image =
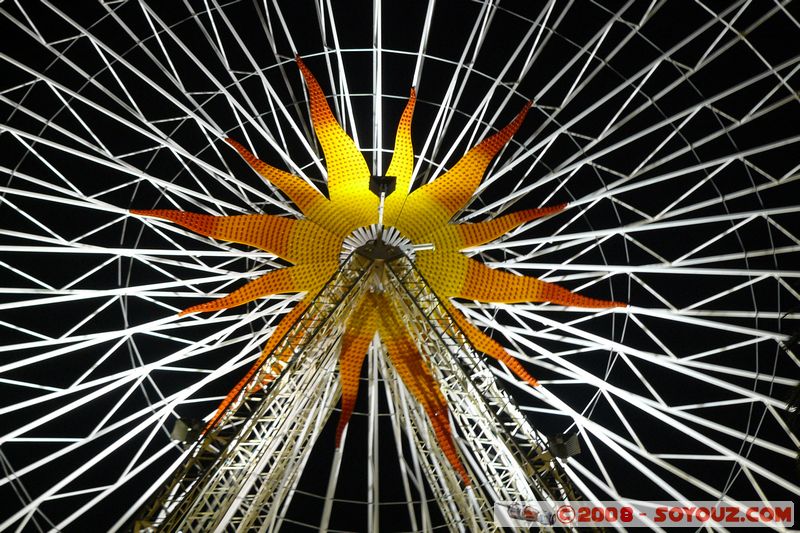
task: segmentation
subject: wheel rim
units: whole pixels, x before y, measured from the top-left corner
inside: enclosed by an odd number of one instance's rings
[[[570,201],[570,211],[474,251],[483,262],[632,303],[628,313],[589,312],[539,304],[495,305],[458,303],[475,323],[493,333],[543,381],[539,390],[524,389],[504,368],[494,370],[544,433],[579,432],[584,451],[564,465],[582,492],[600,499],[788,500],[800,492],[791,470],[798,442],[785,422],[786,402],[797,383],[797,359],[790,353],[797,315],[797,128],[797,82],[798,58],[772,42],[772,35],[798,36],[797,23],[784,5],[754,7],[743,1],[715,12],[699,5],[680,15],[667,6],[578,7],[551,3],[539,12],[515,13],[492,4],[468,3],[460,16],[432,3],[410,13],[414,39],[388,26],[400,16],[387,5],[372,4],[363,29],[344,23],[345,14],[325,4],[307,14],[240,2],[172,13],[124,2],[81,12],[62,12],[48,5],[2,7],[4,26],[17,39],[4,60],[14,79],[4,96],[4,268],[9,280],[3,311],[9,357],[2,370],[8,432],[3,440],[4,490],[18,502],[5,526],[48,527],[80,523],[102,502],[134,502],[180,454],[167,435],[174,416],[204,416],[253,358],[274,324],[296,299],[282,296],[209,317],[177,320],[180,301],[227,293],[247,277],[280,265],[274,258],[157,223],[144,224],[127,216],[127,207],[168,206],[214,213],[267,212],[296,215],[296,210],[219,145],[222,134],[249,139],[259,156],[325,187],[293,54],[299,51],[319,73],[336,111],[378,174],[387,166],[392,128],[412,84],[421,94],[414,125],[417,184],[436,176],[530,97],[537,111],[488,172],[479,195],[460,220],[475,221],[515,208]],[[305,33],[310,16],[322,21],[325,32]],[[667,36],[681,16],[686,26]],[[373,13],[384,25],[374,32]]]

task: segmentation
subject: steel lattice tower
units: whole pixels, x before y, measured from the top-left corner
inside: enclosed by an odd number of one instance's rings
[[[0,453],[3,531],[127,531],[137,518],[143,530],[182,512],[204,491],[229,507],[234,525],[272,471],[306,472],[278,484],[267,507],[283,530],[431,530],[483,501],[558,485],[562,470],[585,501],[618,503],[646,513],[648,501],[778,502],[800,498],[795,465],[800,444],[799,315],[800,57],[790,44],[800,35],[796,0],[773,2],[483,2],[314,2],[160,2],[149,0],[0,2],[3,37],[0,219],[0,339]],[[396,363],[394,346],[366,331],[359,347],[359,375],[346,349],[354,323],[331,318],[314,338],[299,326],[280,350],[271,350],[307,306],[350,255],[338,240],[375,223],[372,207],[361,217],[368,173],[388,174],[393,160],[406,162],[386,220],[415,243],[434,243],[436,232],[411,227],[437,219],[438,210],[400,221],[401,199],[440,181],[462,156],[509,123],[528,99],[536,102],[518,132],[494,158],[462,211],[440,224],[441,236],[518,216],[519,211],[569,205],[541,220],[530,220],[485,244],[457,249],[462,255],[425,262],[435,251],[405,251],[417,274],[400,259],[382,272],[387,314],[397,318],[429,386],[448,401],[448,416],[430,422],[430,402],[405,386],[409,368]],[[246,245],[186,228],[188,212],[216,223],[244,215],[286,221],[314,217],[340,229],[326,247],[325,269],[303,267],[314,283],[199,316],[182,313],[264,277],[295,276],[277,247]],[[443,265],[453,258],[503,274],[539,279],[589,297],[628,303],[628,308],[586,308],[532,298],[505,298],[475,282],[466,294],[458,270]],[[335,120],[353,139],[350,161],[364,161],[358,189],[342,188],[352,172],[337,172],[314,127],[333,131],[311,102],[328,102]],[[272,354],[260,377],[265,381],[295,350],[304,348],[271,386],[255,379],[199,445],[199,423],[254,363]],[[259,159],[293,175],[337,205],[328,213],[294,202],[285,190],[251,168]],[[477,331],[496,343],[541,385],[528,387],[511,367],[493,364],[481,339],[457,351]],[[361,389],[339,452],[332,440],[341,398]],[[536,425],[523,424],[478,365],[481,360]],[[549,469],[564,432],[579,440],[584,452]],[[302,320],[312,331],[329,312],[320,300]],[[312,94],[294,56],[300,55],[323,89]],[[245,445],[246,433],[273,435],[267,451]],[[308,246],[291,250],[316,254],[322,239],[309,233]],[[331,293],[346,315],[360,303]],[[414,87],[418,99],[411,123],[403,117]],[[448,480],[455,456],[468,474]],[[185,212],[174,220],[145,213],[166,210]],[[414,142],[391,149],[399,131]],[[350,289],[371,299],[369,282]],[[313,391],[301,405],[290,391]],[[226,499],[234,482],[244,501]],[[440,299],[417,289],[421,277]],[[256,411],[273,425],[253,426]],[[491,457],[478,459],[471,447],[482,447]],[[499,479],[506,494],[489,489]],[[178,435],[188,424],[194,437]]]
[[[256,392],[243,392],[219,422],[195,443],[167,485],[141,513],[133,528],[138,531],[272,531],[281,525],[279,509],[288,504],[314,442],[337,403],[341,393],[334,369],[344,318],[361,291],[389,291],[415,335],[419,349],[437,376],[459,434],[458,442],[476,482],[465,489],[438,446],[423,410],[414,403],[386,357],[377,358],[396,412],[420,458],[422,470],[451,529],[487,530],[493,527],[493,505],[495,501],[547,500],[552,502],[578,499],[577,495],[543,437],[529,423],[509,394],[497,385],[488,368],[406,255],[389,260],[364,258],[357,253],[349,257],[263,365],[267,369],[291,350],[292,357],[278,378]],[[335,490],[339,468],[333,468],[328,492]],[[385,349],[375,338],[371,351],[380,357]],[[255,374],[251,383],[258,383],[263,377]],[[330,515],[330,503],[324,513]]]

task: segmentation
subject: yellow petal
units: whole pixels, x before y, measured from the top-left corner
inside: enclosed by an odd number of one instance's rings
[[[320,142],[325,156],[328,175],[328,186],[331,203],[337,205],[337,217],[328,220],[332,227],[326,226],[333,231],[333,227],[349,228],[345,234],[359,227],[370,225],[377,221],[378,198],[369,189],[370,172],[362,155],[353,141],[334,118],[320,85],[299,57],[296,60],[308,87],[312,120],[315,132]],[[336,229],[337,235],[344,231]]]
[[[396,190],[386,199],[385,210],[385,218],[386,224],[392,225],[396,220],[408,195],[413,171],[414,155],[411,134],[411,123],[416,100],[416,92],[412,87],[409,99],[399,122],[397,130],[394,151],[390,165],[385,175],[396,177]]]

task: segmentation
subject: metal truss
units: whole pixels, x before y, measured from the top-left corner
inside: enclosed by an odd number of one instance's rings
[[[477,353],[410,260],[403,258],[392,263],[388,269],[393,303],[401,307],[410,330],[415,331],[419,346],[437,377],[448,404],[455,426],[460,432],[460,449],[467,458],[472,475],[476,480],[471,502],[460,501],[462,516],[476,510],[478,515],[472,519],[477,523],[482,518],[491,523],[493,502],[505,500],[517,501],[530,500],[566,501],[579,499],[577,492],[567,479],[559,462],[548,452],[546,439],[535,430],[511,396],[498,385],[489,367]],[[449,486],[450,493],[458,492]]]
[[[288,504],[315,441],[341,394],[336,371],[338,342],[346,314],[363,290],[378,290],[368,272],[383,265],[355,255],[348,259],[266,360],[263,369],[283,360],[290,360],[279,376],[259,393],[250,392],[260,380],[260,372],[219,421],[196,443],[190,456],[136,523],[136,531],[271,531],[281,527],[281,508]],[[389,299],[405,317],[426,360],[436,374],[460,437],[458,441],[475,484],[464,489],[438,446],[424,412],[409,394],[386,357],[381,357],[380,368],[398,417],[450,529],[456,531],[492,529],[494,501],[542,500],[563,501],[578,498],[557,463],[547,451],[545,440],[536,432],[510,396],[497,385],[488,366],[481,359],[409,259],[404,256],[382,267],[380,290],[391,292]]]
[[[267,370],[278,361],[289,360],[279,377],[263,388],[263,393],[247,393],[263,380],[260,372],[255,374],[251,383],[215,426],[200,438],[189,458],[176,472],[171,481],[155,499],[135,525],[135,531],[245,531],[273,524],[278,518],[277,510],[290,493],[291,488],[298,480],[312,446],[339,397],[340,391],[336,374],[337,342],[342,330],[343,319],[365,284],[360,282],[372,264],[352,255],[311,303],[298,321],[279,343],[261,367]]]
[[[249,334],[252,323],[286,311],[290,297],[265,298],[247,309],[185,319],[177,316],[183,302],[228,294],[240,281],[281,266],[272,255],[194,236],[171,224],[132,218],[126,207],[167,207],[214,214],[272,213],[298,217],[296,206],[245,172],[236,155],[217,146],[225,135],[251,140],[253,151],[319,187],[325,168],[303,106],[303,87],[290,58],[299,52],[313,56],[336,115],[381,175],[391,149],[387,133],[413,85],[420,95],[415,142],[415,187],[434,178],[528,98],[536,101],[535,118],[491,167],[474,201],[457,222],[479,222],[520,208],[570,200],[569,214],[527,224],[498,241],[468,251],[488,266],[519,272],[632,303],[623,314],[538,305],[465,303],[463,310],[472,323],[504,338],[517,356],[547,373],[536,392],[523,390],[508,372],[490,367],[499,382],[508,381],[522,408],[555,431],[571,428],[580,434],[584,452],[561,466],[586,500],[718,500],[724,502],[798,500],[800,489],[794,472],[800,438],[786,401],[797,387],[800,364],[796,342],[800,316],[798,106],[800,55],[791,45],[800,35],[797,0],[672,3],[668,2],[426,2],[415,17],[397,17],[407,4],[374,0],[371,24],[354,25],[351,3],[320,0],[311,11],[294,2],[166,2],[119,0],[89,3],[0,1],[0,20],[8,45],[0,56],[6,85],[0,90],[1,191],[0,294],[0,387],[6,402],[0,406],[1,530],[122,530],[169,475],[162,463],[177,465],[194,450],[180,450],[167,433],[178,413],[212,407],[207,385],[234,378],[263,337]],[[422,459],[411,445],[406,484],[423,483]],[[410,402],[393,404],[399,419],[425,422]],[[427,528],[415,509],[408,512],[412,530]],[[371,85],[351,67],[372,64]],[[190,487],[171,484],[171,506]],[[392,419],[397,435],[411,439],[415,433]],[[369,499],[379,524],[383,500]],[[226,363],[216,367],[210,354],[225,353]]]

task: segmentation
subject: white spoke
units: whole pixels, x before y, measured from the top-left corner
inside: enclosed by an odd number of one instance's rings
[[[306,217],[288,195],[253,171],[224,140],[235,139],[263,160],[325,193],[328,166],[310,116],[307,89],[293,59],[301,55],[320,82],[334,115],[362,152],[373,175],[383,175],[391,158],[397,120],[413,86],[418,96],[412,127],[414,162],[411,190],[436,179],[483,139],[502,128],[528,100],[534,103],[516,136],[487,161],[484,179],[453,221],[472,225],[518,210],[568,203],[564,211],[526,222],[463,253],[492,268],[553,283],[590,297],[624,302],[628,307],[587,309],[533,300],[515,303],[453,301],[469,320],[506,348],[542,385],[532,389],[509,368],[486,357],[489,388],[478,389],[478,365],[455,367],[428,343],[442,332],[417,325],[409,303],[406,327],[419,332],[419,349],[431,361],[449,410],[453,439],[474,486],[463,489],[421,407],[376,336],[368,355],[359,398],[340,450],[333,447],[340,387],[330,370],[296,379],[320,384],[307,408],[285,393],[293,441],[263,440],[259,466],[275,458],[288,472],[272,507],[265,505],[262,530],[466,530],[491,528],[483,506],[510,494],[538,494],[546,479],[504,470],[502,454],[482,457],[481,445],[496,439],[490,387],[503,386],[526,414],[503,427],[536,435],[537,461],[551,453],[551,435],[577,435],[582,453],[545,464],[559,472],[583,499],[641,506],[652,500],[743,502],[797,500],[800,488],[792,475],[800,439],[793,399],[800,389],[800,224],[800,120],[797,0],[706,2],[521,2],[385,2],[206,0],[169,5],[147,0],[118,0],[75,6],[44,0],[0,2],[5,46],[0,56],[5,84],[0,89],[0,394],[1,531],[129,530],[177,469],[194,463],[180,428],[191,426],[189,442],[253,363],[278,323],[303,295],[290,293],[261,298],[237,308],[179,317],[180,310],[226,295],[288,262],[266,251],[203,236],[169,221],[131,214],[131,210],[174,209],[219,216],[259,213],[296,218]],[[345,322],[337,322],[306,349],[336,350]],[[531,484],[520,493],[496,484],[503,475]],[[250,494],[222,515],[232,518],[245,501],[274,501],[264,494]],[[416,304],[430,322],[437,317],[421,290]],[[247,474],[241,486],[258,487],[263,479]],[[256,524],[252,509],[242,523]]]

